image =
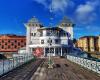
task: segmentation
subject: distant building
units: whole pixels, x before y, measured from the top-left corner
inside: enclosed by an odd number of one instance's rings
[[[76,43],[76,47],[77,47],[83,50],[83,51],[90,52],[97,52],[95,51],[100,52],[100,36],[85,36],[80,38],[79,38]]]
[[[26,46],[26,36],[22,36],[12,35],[6,34],[8,35],[0,35],[0,52],[17,52],[18,50],[19,49]]]
[[[18,54],[26,54],[26,47],[23,47],[18,50]]]
[[[67,54],[69,48],[73,46],[72,39],[73,41],[73,26],[74,26],[73,24],[68,18],[64,17],[60,24],[58,26],[54,27],[45,27],[39,22],[37,18],[34,17],[28,21],[29,22],[25,24],[25,26],[27,30],[27,35],[26,33],[27,39],[26,45],[27,43],[26,48],[27,53],[31,53],[36,54],[34,53],[39,53],[41,52],[43,56],[47,56],[50,52],[53,56],[58,55],[62,56]],[[50,46],[49,43],[50,41],[51,43],[51,44]],[[49,49],[49,45],[50,47],[50,51]]]
[[[97,40],[98,44],[97,42],[98,46],[97,44],[98,50],[100,53],[100,34],[98,37],[98,42]]]

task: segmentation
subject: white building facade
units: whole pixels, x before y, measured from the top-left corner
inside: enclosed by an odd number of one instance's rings
[[[27,38],[26,42],[27,40],[26,45],[26,52],[29,53],[33,53],[34,55],[34,51],[36,48],[40,48],[44,51],[43,52],[42,56],[48,56],[48,55],[50,52],[52,56],[57,56],[55,55],[63,56],[67,54],[69,49],[73,46],[72,39],[73,41],[73,26],[74,26],[72,22],[68,19],[65,16],[63,19],[60,24],[56,27],[45,27],[39,22],[37,18],[34,17],[28,21],[29,22],[25,24],[26,30],[27,28],[27,32],[26,36]],[[50,40],[51,44],[49,42]]]

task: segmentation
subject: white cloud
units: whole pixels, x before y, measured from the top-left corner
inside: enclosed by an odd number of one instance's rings
[[[97,16],[96,12],[94,11],[98,8],[96,7],[99,7],[100,1],[98,0],[90,0],[92,1],[88,1],[84,4],[79,5],[77,8],[75,13],[76,13],[77,20],[84,24],[86,24],[90,22],[94,21]]]
[[[68,1],[66,0],[53,0],[51,5],[52,7],[54,12],[60,11],[64,12],[68,5]]]
[[[54,13],[57,12],[61,12],[59,13],[64,12],[67,10],[67,7],[71,7],[75,4],[70,0],[33,0],[36,2],[44,6],[44,7],[49,9],[49,11],[51,6],[52,8]]]
[[[47,0],[32,0],[42,5],[46,8],[48,7]]]

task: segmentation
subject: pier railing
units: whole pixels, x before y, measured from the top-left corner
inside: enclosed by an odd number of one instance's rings
[[[35,58],[31,55],[20,55],[12,58],[1,60],[0,61],[0,75],[2,75],[16,68],[16,67],[20,67],[19,66],[24,64],[33,59]]]
[[[100,74],[100,61],[96,61],[83,58],[69,55],[67,55],[67,59],[82,66],[83,67],[88,68],[88,69]]]

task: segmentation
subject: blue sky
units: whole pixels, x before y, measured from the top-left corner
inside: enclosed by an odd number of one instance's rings
[[[54,25],[58,24],[64,15],[65,16],[66,16],[72,20],[76,25],[74,28],[74,37],[77,38],[82,37],[80,36],[91,35],[99,35],[100,33],[100,0],[51,0],[53,1],[49,0],[0,0],[0,34],[15,34],[24,35],[26,34],[26,30],[24,26],[24,22],[25,24],[31,17],[36,16],[40,21],[42,23],[46,26],[48,26],[50,21],[50,15],[52,15],[54,17],[53,24]],[[50,9],[51,5],[53,9],[53,12],[54,13],[50,14]]]

